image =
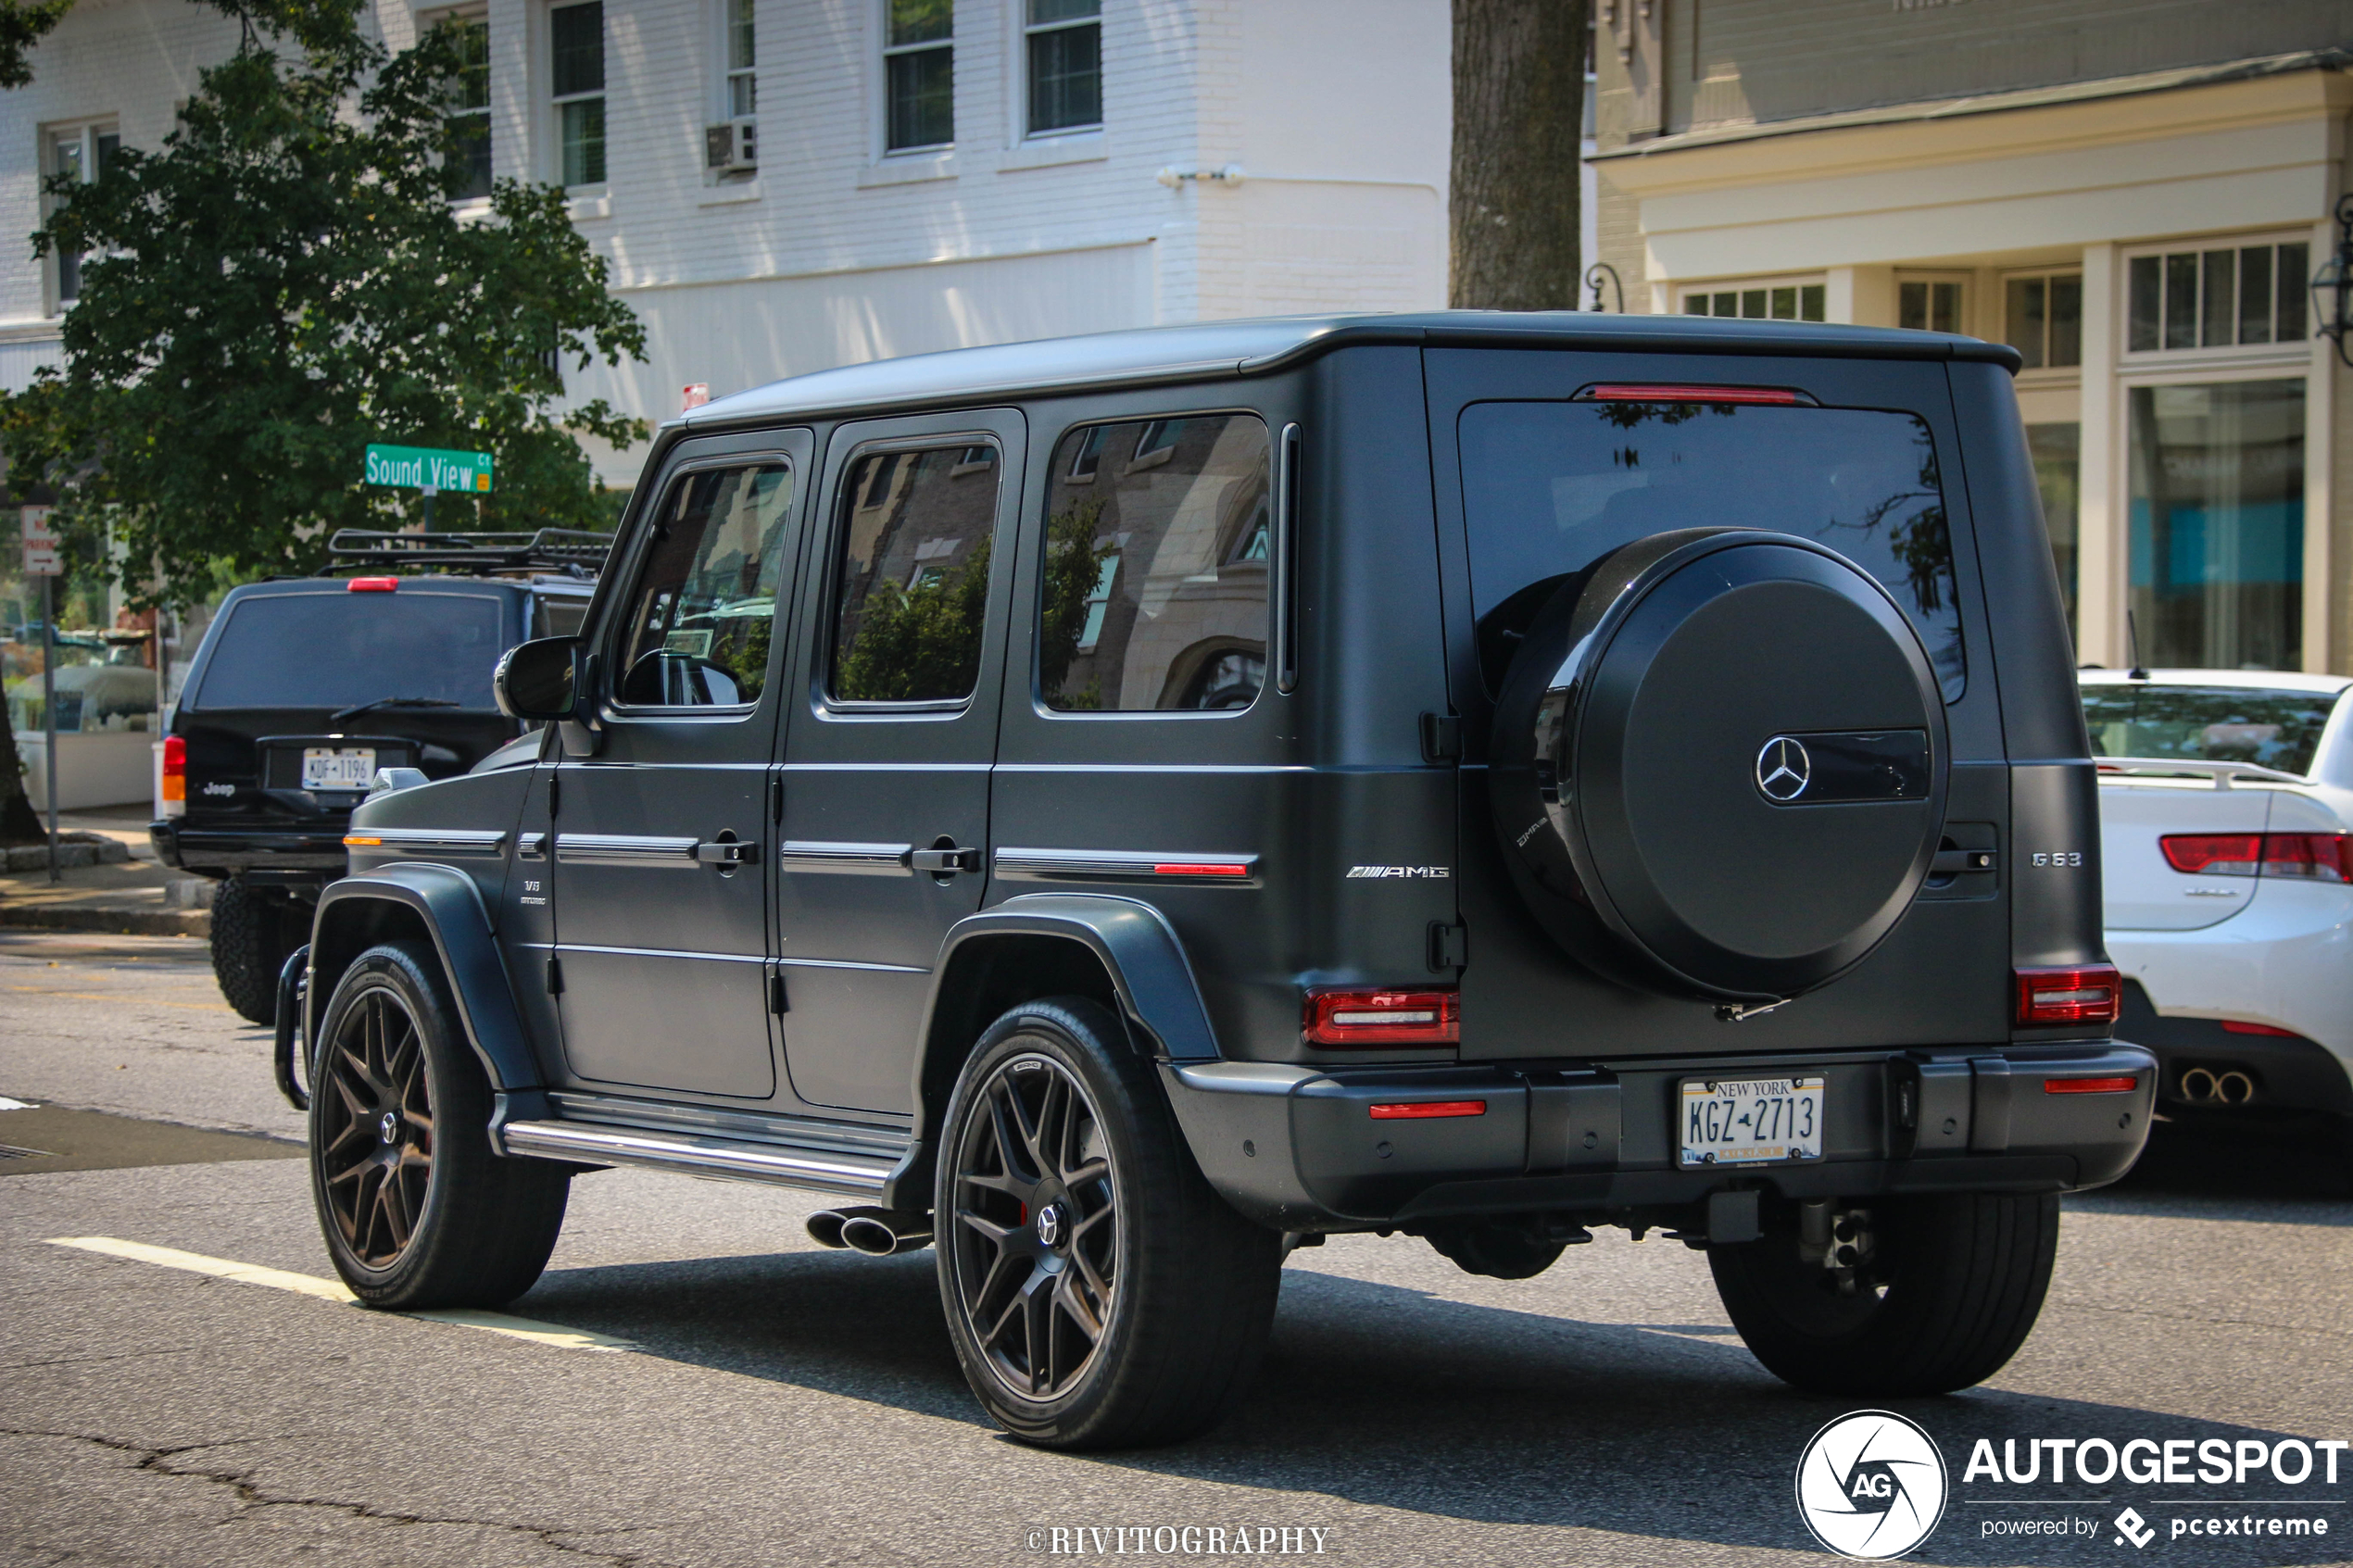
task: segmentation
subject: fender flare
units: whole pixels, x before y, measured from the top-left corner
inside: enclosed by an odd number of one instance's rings
[[[472,878],[452,868],[427,862],[395,862],[330,884],[321,894],[311,946],[311,981],[308,992],[305,1039],[316,1042],[332,987],[318,985],[320,961],[338,956],[335,936],[371,904],[398,905],[418,916],[433,941],[471,1046],[498,1095],[544,1087],[544,1075],[524,1032],[488,910]]]
[[[1100,894],[1045,893],[1018,896],[957,922],[944,936],[933,971],[911,1073],[910,1102],[913,1110],[912,1142],[886,1185],[884,1203],[927,1208],[933,1135],[927,1094],[940,1047],[943,1004],[956,984],[958,953],[976,941],[1006,936],[1046,937],[1073,943],[1090,951],[1107,974],[1132,1042],[1140,1054],[1159,1062],[1202,1063],[1222,1060],[1222,1053],[1183,943],[1161,909],[1135,898]]]

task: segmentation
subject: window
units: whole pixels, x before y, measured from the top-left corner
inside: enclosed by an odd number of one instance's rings
[[[502,636],[501,599],[488,593],[445,592],[411,587],[396,594],[351,594],[335,585],[329,593],[256,594],[234,603],[212,645],[193,709],[339,709],[396,695],[448,701],[466,710],[495,711],[492,670],[513,639]]]
[[[2085,684],[2082,693],[2094,756],[2246,762],[2298,774],[2308,774],[2337,698],[2322,693],[2292,693],[2228,686],[2187,686],[2135,682],[2126,685]]]
[[[2079,271],[2040,276],[2014,276],[2005,280],[2005,341],[2020,352],[2024,370],[2071,368],[2080,366],[2082,330],[2082,276]]]
[[[80,126],[51,131],[48,134],[47,173],[59,179],[79,182],[93,181],[101,176],[111,164],[120,144],[120,133],[111,124]],[[61,307],[74,303],[80,295],[84,253],[78,249],[58,249],[57,256],[57,299]],[[52,213],[63,205],[63,199],[53,194],[48,200]]]
[[[1964,284],[1958,281],[1936,280],[1898,280],[1898,327],[1956,334],[1964,331]]]
[[[942,702],[968,698],[978,679],[1000,468],[995,445],[958,445],[862,455],[853,462],[847,483],[836,570],[829,692],[837,701]]]
[[[585,3],[560,6],[550,11],[553,99],[558,119],[561,183],[568,188],[606,182],[605,72],[601,0],[588,0]]]
[[[450,138],[448,158],[463,171],[462,182],[451,193],[455,200],[486,199],[492,187],[492,151],[489,83],[490,77],[487,25],[480,17],[458,19],[452,23],[459,62],[446,120]]]
[[[1032,136],[1100,126],[1101,119],[1101,0],[1026,0],[1026,40],[1028,91],[1026,131]]]
[[[1250,708],[1265,682],[1269,606],[1270,472],[1267,428],[1258,417],[1239,413],[1085,427],[1064,434],[1051,471],[1059,476],[1050,494],[1038,654],[1041,696],[1049,708],[1063,712],[1237,709]],[[1082,475],[1077,458],[1092,453],[1092,466]]]
[[[2300,344],[2307,332],[2308,244],[2299,242],[2139,255],[2129,258],[2127,351],[2142,353],[2271,344]]]
[[[725,115],[731,119],[745,119],[757,115],[755,31],[755,0],[723,0],[724,10],[725,51]]]
[[[790,471],[779,464],[721,469],[691,473],[678,480],[654,535],[624,625],[625,649],[618,696],[624,705],[666,707],[736,706],[756,703],[765,684],[791,496]]]
[[[947,146],[954,141],[953,92],[952,0],[884,0],[887,15],[884,57],[886,82],[886,151],[891,153]]]
[[[2077,421],[2028,424],[2026,434],[2071,638],[2077,627],[2081,423]]]
[[[2286,670],[2300,669],[2304,510],[2305,382],[2301,379],[2131,387],[2128,394],[2129,447],[2130,602],[2143,660],[2151,666]]]
[[[1691,315],[1749,319],[1818,321],[1825,320],[1826,287],[1822,282],[1767,282],[1761,284],[1744,284],[1734,287],[1716,285],[1689,292],[1683,296],[1682,312]]]
[[[1935,448],[1927,424],[1907,413],[1856,409],[1573,401],[1479,404],[1465,411],[1460,424],[1473,600],[1481,665],[1491,686],[1499,684],[1512,649],[1560,583],[1626,544],[1698,524],[1761,529],[1820,541],[1871,573],[1887,589],[1919,633],[1949,701],[1958,700],[1966,675],[1953,551]]]

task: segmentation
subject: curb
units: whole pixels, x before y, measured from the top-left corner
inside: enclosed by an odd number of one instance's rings
[[[210,911],[199,909],[173,909],[157,907],[114,907],[63,904],[0,904],[0,928],[208,937]]]

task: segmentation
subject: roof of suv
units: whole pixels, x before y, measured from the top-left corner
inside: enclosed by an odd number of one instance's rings
[[[2240,688],[2335,695],[2353,685],[2353,677],[2285,671],[2183,668],[2148,670],[2139,678],[2120,670],[2085,669],[2078,671],[2079,684],[2085,685],[2149,684]]]
[[[1440,311],[1362,316],[1304,316],[1212,321],[943,351],[815,371],[724,397],[692,410],[668,426],[696,430],[784,416],[925,406],[973,396],[1070,392],[1107,386],[1248,376],[1281,370],[1315,355],[1359,343],[1434,346],[1550,346],[1607,351],[1670,351],[1722,354],[1971,359],[2019,369],[2020,356],[2009,346],[1951,334],[1818,323],[1671,316],[1563,312]]]

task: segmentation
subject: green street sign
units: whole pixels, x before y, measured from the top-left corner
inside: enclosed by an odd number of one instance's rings
[[[490,454],[371,444],[365,449],[365,483],[435,492],[487,494],[492,491],[493,460]]]

